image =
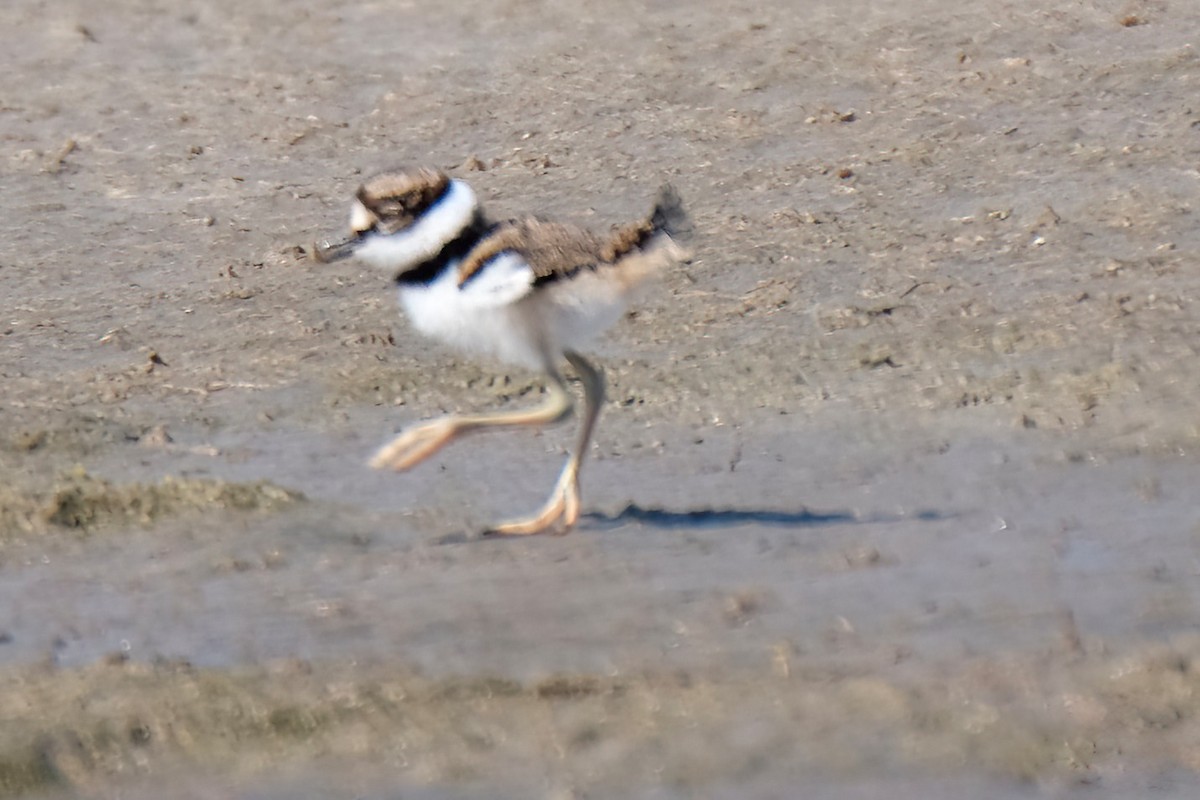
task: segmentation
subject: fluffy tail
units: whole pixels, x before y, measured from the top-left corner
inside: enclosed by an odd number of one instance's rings
[[[640,221],[615,227],[600,251],[600,261],[606,263],[613,263],[632,253],[650,248],[667,251],[674,260],[686,260],[689,256],[675,240],[691,231],[691,222],[683,207],[681,199],[675,189],[668,184],[661,187],[651,214]]]
[[[649,219],[653,232],[665,232],[674,239],[681,240],[692,232],[692,222],[683,206],[682,198],[672,184],[665,184],[660,187],[652,212]]]

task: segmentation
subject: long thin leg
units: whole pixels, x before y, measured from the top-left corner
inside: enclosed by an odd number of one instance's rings
[[[549,370],[548,398],[543,403],[531,409],[480,414],[448,416],[425,423],[401,433],[378,451],[368,464],[374,468],[404,471],[420,463],[454,440],[470,432],[499,427],[543,425],[561,421],[573,412],[573,400],[564,380],[556,370]]]
[[[564,534],[575,525],[581,512],[579,475],[582,463],[603,404],[605,393],[605,380],[602,372],[577,353],[567,350],[565,357],[579,375],[584,389],[584,409],[582,423],[574,450],[570,453],[554,489],[545,505],[537,512],[529,517],[510,521],[492,527],[487,533],[499,535],[526,535],[544,532],[561,522],[560,529]]]

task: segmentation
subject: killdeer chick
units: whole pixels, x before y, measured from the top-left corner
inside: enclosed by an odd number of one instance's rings
[[[470,185],[433,168],[387,172],[370,179],[358,189],[350,216],[350,237],[340,241],[315,244],[312,253],[318,262],[332,262],[352,255],[394,276],[405,313],[417,331],[463,349],[541,371],[549,379],[546,401],[531,409],[443,417],[407,430],[382,447],[369,462],[375,468],[407,471],[462,435],[498,427],[543,425],[564,420],[574,411],[574,401],[559,366],[565,359],[583,383],[584,405],[578,439],[546,504],[532,515],[493,526],[487,533],[513,535],[570,530],[580,515],[580,468],[604,400],[604,374],[578,352],[619,320],[636,288],[657,271],[687,257],[671,236],[688,223],[679,198],[671,187],[663,187],[651,214],[601,236],[577,227],[529,217],[494,223],[486,218]]]

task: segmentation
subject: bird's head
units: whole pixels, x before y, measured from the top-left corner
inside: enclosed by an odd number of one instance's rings
[[[433,257],[471,225],[480,212],[474,191],[463,181],[450,179],[443,171],[427,168],[385,171],[363,183],[356,193],[350,216],[350,236],[339,240],[318,242],[312,247],[313,258],[320,263],[330,263],[353,255],[379,268],[400,273]]]

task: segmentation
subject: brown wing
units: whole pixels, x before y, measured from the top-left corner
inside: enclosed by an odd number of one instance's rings
[[[584,269],[592,269],[599,266],[639,260],[625,258],[644,250],[659,233],[669,236],[686,233],[690,228],[690,222],[677,192],[669,185],[664,185],[660,190],[650,215],[643,220],[615,227],[605,238],[578,227],[531,218],[513,220],[500,224],[473,247],[459,267],[459,286],[465,284],[491,259],[504,252],[518,252],[534,272],[535,282],[540,283],[572,275]],[[667,239],[672,244],[670,258],[681,259],[687,255]]]
[[[640,247],[655,230],[649,220],[617,227],[608,237],[602,238],[578,227],[530,218],[503,223],[475,246],[459,266],[459,286],[463,285],[480,270],[487,261],[504,252],[517,252],[533,270],[536,282],[544,282],[572,275],[584,269],[591,269],[603,264],[613,264],[626,254]]]
[[[465,284],[491,259],[504,252],[518,252],[532,269],[536,280],[541,281],[571,274],[581,269],[595,266],[601,259],[602,242],[588,231],[571,226],[534,219],[520,219],[502,223],[475,246],[459,266],[459,285]]]

